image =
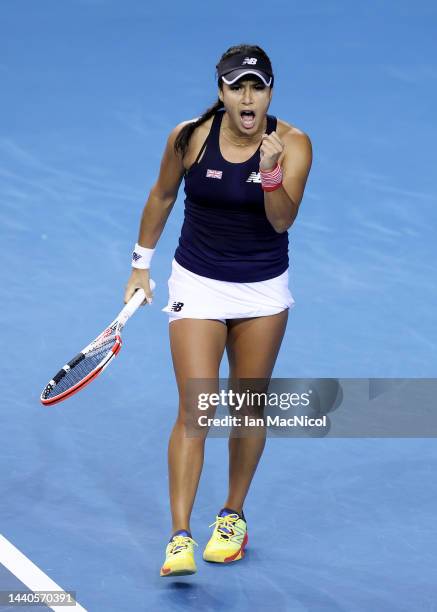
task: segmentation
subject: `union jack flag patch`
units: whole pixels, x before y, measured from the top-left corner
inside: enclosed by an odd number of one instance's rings
[[[222,178],[222,171],[207,169],[206,176],[206,177],[220,179]]]

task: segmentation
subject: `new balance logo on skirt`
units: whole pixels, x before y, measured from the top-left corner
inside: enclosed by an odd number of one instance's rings
[[[182,308],[184,305],[184,303],[180,302],[173,302],[171,309],[171,311],[178,312],[180,312]]]

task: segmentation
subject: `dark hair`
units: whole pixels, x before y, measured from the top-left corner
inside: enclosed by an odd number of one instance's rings
[[[174,143],[174,149],[176,153],[181,153],[182,157],[186,154],[191,136],[196,128],[205,122],[216,113],[219,109],[225,107],[219,97],[216,102],[211,106],[195,121],[190,122],[181,129]],[[249,55],[252,53],[257,53],[260,55],[271,65],[270,59],[263,49],[256,45],[241,44],[229,48],[221,57],[216,67],[217,71],[220,62],[234,55],[241,53]],[[222,90],[224,86],[220,78],[218,81],[218,87]]]

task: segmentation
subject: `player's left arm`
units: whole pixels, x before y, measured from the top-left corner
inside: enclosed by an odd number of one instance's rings
[[[282,168],[283,178],[281,187],[273,191],[265,191],[264,196],[266,215],[275,230],[279,233],[287,231],[292,225],[296,219],[312,163],[312,147],[310,139],[307,135],[299,130],[292,128],[280,138],[275,131],[266,137],[263,144],[272,161],[276,158]]]

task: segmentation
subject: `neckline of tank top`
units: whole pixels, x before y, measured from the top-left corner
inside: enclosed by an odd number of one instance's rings
[[[227,164],[233,166],[240,166],[249,162],[255,157],[261,148],[262,140],[253,154],[246,160],[242,162],[232,162],[226,159],[223,155],[220,148],[220,129],[225,110],[224,108],[219,109],[214,117],[213,123],[216,117],[220,116],[220,121],[219,119],[216,132],[217,136],[217,145],[218,153],[222,161]],[[269,116],[270,115],[266,114],[267,123],[266,130],[268,130],[269,124]],[[207,139],[211,136],[212,126],[211,124],[211,129]]]
[[[210,130],[199,152],[198,157],[201,155],[201,157],[201,159],[197,159],[189,168],[184,171],[184,177],[186,177],[191,170],[200,165],[200,164],[203,159],[206,152],[207,145],[210,140],[212,135],[213,123],[217,116],[221,114],[220,124],[224,113],[224,109],[220,107],[214,116],[213,121],[211,125]],[[225,159],[222,154],[218,142],[218,152],[223,162],[232,166],[238,166],[247,163],[252,160],[254,156],[258,153],[262,143],[261,141],[257,149],[251,157],[247,160],[243,162],[231,162]],[[269,117],[275,117],[267,114],[267,130],[269,125]],[[218,137],[221,135],[218,129]],[[205,148],[205,151],[202,156],[202,153]]]

